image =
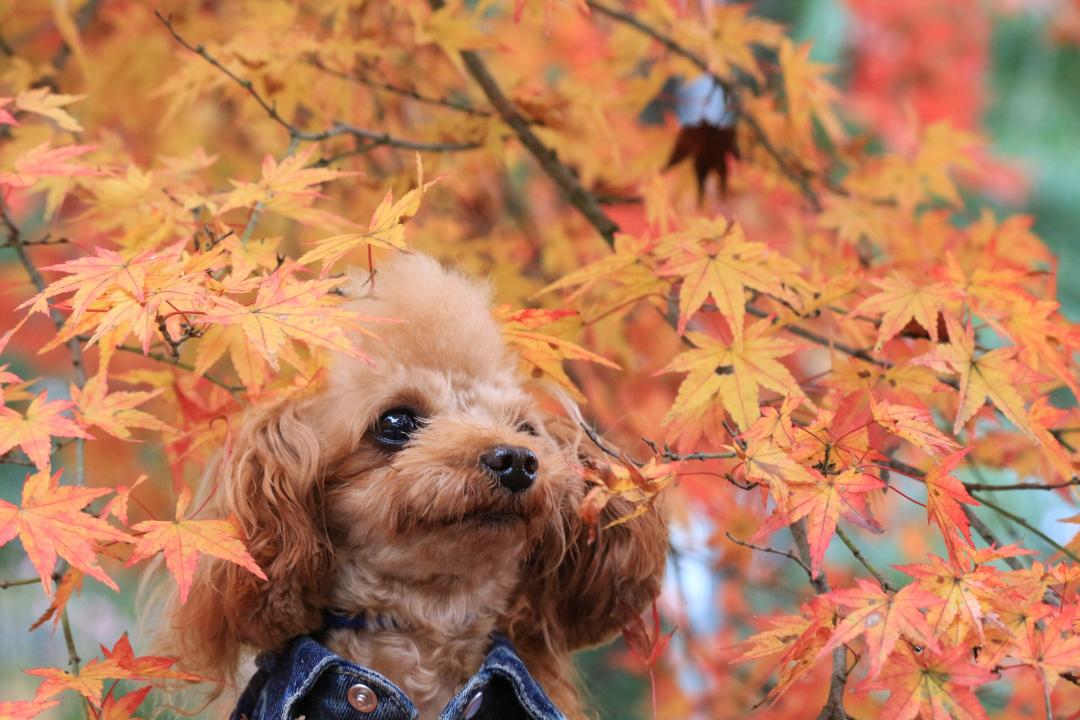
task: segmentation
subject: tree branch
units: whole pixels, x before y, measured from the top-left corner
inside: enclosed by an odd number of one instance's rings
[[[40,578],[36,577],[30,578],[12,580],[0,580],[0,590],[16,587],[32,585],[40,583]]]
[[[565,197],[596,229],[610,246],[614,246],[615,234],[620,231],[618,225],[605,213],[591,193],[583,187],[569,167],[561,162],[554,150],[546,146],[532,130],[528,122],[518,111],[502,91],[480,56],[475,51],[463,50],[460,55],[469,73],[481,88],[490,103],[500,117],[514,132],[520,141],[533,156],[562,192]],[[444,7],[444,0],[428,0],[434,10]]]
[[[27,254],[20,229],[9,215],[2,199],[0,199],[0,218],[8,231],[8,241],[37,291],[42,293],[47,285],[40,272]],[[86,379],[85,365],[82,348],[77,338],[71,338],[66,343],[71,359],[73,369],[74,383],[80,389],[85,385]],[[76,453],[75,474],[75,482],[79,485],[83,485],[85,473],[85,444],[83,438],[77,438],[75,442]],[[47,312],[58,333],[62,331],[64,326],[64,317],[51,306]]]
[[[848,676],[846,647],[842,645],[834,649],[832,655],[832,669],[828,697],[826,703],[818,716],[818,720],[848,720],[848,716],[844,707],[843,700]],[[804,564],[810,565],[810,549],[804,521],[800,520],[791,524],[789,528]],[[823,573],[816,578],[811,576],[811,583],[818,594],[826,594],[831,590],[827,577]]]

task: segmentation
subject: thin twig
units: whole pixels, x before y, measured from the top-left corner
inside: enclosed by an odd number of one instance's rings
[[[9,215],[5,204],[0,199],[0,218],[8,231],[8,240],[37,291],[43,293],[47,285],[43,277],[25,250],[21,230]],[[71,338],[66,343],[71,359],[73,369],[74,383],[80,390],[86,383],[85,364],[81,346],[77,338]],[[77,438],[75,442],[76,455],[75,470],[75,484],[83,485],[85,472],[85,443],[83,438]],[[58,333],[63,332],[64,318],[56,309],[50,307],[47,312]]]
[[[309,60],[310,64],[325,73],[339,78],[409,98],[418,102],[441,107],[480,117],[492,117],[492,112],[446,98],[424,95],[414,88],[400,86],[363,75],[339,70],[326,66],[318,57]]]
[[[171,16],[167,17],[155,10],[155,15],[164,25],[175,40],[185,48],[201,57],[246,91],[273,121],[287,131],[292,139],[307,141],[318,141],[338,136],[349,135],[362,139],[376,145],[427,152],[455,152],[482,148],[483,142],[437,142],[417,141],[393,136],[388,133],[369,130],[342,122],[336,122],[328,129],[321,131],[303,131],[280,115],[274,104],[267,102],[255,88],[251,81],[241,77],[232,71],[208,52],[202,44],[193,45],[181,36],[173,25]]]
[[[144,353],[142,348],[136,346],[121,344],[116,346],[116,349],[122,351],[134,354],[194,373],[196,368],[191,364],[180,361],[175,361],[167,356],[159,353],[154,352]],[[245,391],[245,387],[232,385],[207,373],[202,373],[200,377],[228,391],[232,394]]]
[[[991,501],[984,496],[971,494],[975,499],[995,512],[1033,533],[1048,545],[1076,562],[1080,563],[1080,557],[1065,547],[1055,541],[1043,532],[1023,518]]]
[[[62,612],[61,617],[62,628],[66,646],[68,651],[70,673],[77,676],[79,673],[81,659],[76,648],[67,608],[65,607]]]
[[[872,575],[884,591],[889,592],[896,590],[887,580],[881,572],[870,561],[861,551],[845,532],[839,524],[835,529],[835,534],[848,548],[852,554]]]
[[[642,441],[649,446],[653,453],[667,460],[675,462],[686,461],[702,461],[722,459],[731,459],[737,457],[736,453],[732,452],[706,452],[698,451],[685,454],[680,454],[671,450],[669,446],[665,444],[661,449],[655,441],[642,435]]]
[[[787,558],[794,562],[806,572],[808,576],[812,577],[812,573],[811,569],[805,562],[792,552],[780,550],[773,547],[758,545],[736,538],[729,532],[725,531],[725,536],[733,543],[750,549]]]
[[[12,580],[0,580],[0,590],[15,587],[32,585],[40,583],[40,578],[36,577],[30,578]]]
[[[1074,477],[1067,481],[1047,484],[1026,482],[1008,484],[976,483],[964,483],[965,488],[971,491],[997,491],[1020,490],[1051,490],[1080,485],[1080,477]]]

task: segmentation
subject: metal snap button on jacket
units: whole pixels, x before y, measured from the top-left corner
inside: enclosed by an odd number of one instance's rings
[[[374,711],[378,704],[378,698],[375,692],[369,686],[362,684],[355,684],[348,689],[347,694],[347,699],[350,705],[355,709],[364,713],[369,713]]]
[[[464,720],[470,720],[476,716],[480,709],[483,703],[483,691],[477,691],[470,699],[463,712],[463,716]]]

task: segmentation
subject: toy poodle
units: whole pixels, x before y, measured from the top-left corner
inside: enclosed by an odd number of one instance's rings
[[[320,391],[250,413],[214,474],[216,512],[237,518],[251,553],[270,580],[266,581],[233,564],[203,557],[188,601],[168,611],[165,628],[184,667],[218,681],[219,689],[236,684],[241,656],[258,653],[257,666],[232,713],[233,718],[393,718],[544,719],[585,717],[570,652],[608,640],[657,595],[665,566],[667,530],[655,507],[624,524],[604,528],[604,524],[631,511],[630,503],[614,497],[595,524],[584,521],[577,512],[588,488],[582,470],[603,461],[574,421],[542,413],[516,374],[517,360],[507,349],[491,312],[489,289],[421,254],[401,254],[383,264],[371,282],[353,282],[350,305],[363,314],[401,320],[380,326],[379,337],[356,338],[373,363],[338,358]]]

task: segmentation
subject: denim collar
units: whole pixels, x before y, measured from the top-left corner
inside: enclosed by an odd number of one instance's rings
[[[293,640],[283,653],[275,654],[263,653],[256,661],[258,670],[244,691],[232,716],[232,720],[288,720],[300,713],[309,717],[354,718],[358,720],[416,720],[419,712],[408,697],[386,677],[370,669],[354,664],[336,655],[309,635]],[[484,692],[484,703],[500,694],[502,707],[495,716],[484,712],[478,717],[518,717],[533,720],[565,720],[530,674],[510,643],[504,636],[495,633],[492,637],[492,646],[479,669],[466,683],[439,715],[440,720],[457,720],[464,717],[466,708],[479,692]],[[361,683],[373,690],[379,700],[372,712],[360,712],[347,703],[349,689]],[[513,705],[509,712],[505,708],[505,702]]]

